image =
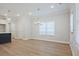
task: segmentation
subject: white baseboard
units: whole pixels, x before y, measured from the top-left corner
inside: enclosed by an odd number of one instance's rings
[[[29,40],[31,38],[26,38],[16,37],[12,38],[14,39],[18,39],[25,40]]]
[[[68,44],[70,44],[70,42],[58,41],[57,40],[45,39],[36,38],[32,38],[30,39],[40,40],[49,41],[61,43]]]
[[[36,38],[28,38],[30,37],[23,38],[15,37],[15,39],[19,39],[26,40],[32,39],[39,40],[49,41],[56,42],[60,43],[69,44],[69,42],[61,41],[56,40],[48,39]]]
[[[71,44],[70,43],[71,53],[72,51],[72,56],[74,56],[74,54],[75,56],[74,51]]]
[[[74,44],[75,45],[71,44],[70,45],[73,57],[74,56],[79,56],[79,46]]]

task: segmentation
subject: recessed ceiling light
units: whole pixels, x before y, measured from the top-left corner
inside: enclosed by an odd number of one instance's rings
[[[51,5],[50,8],[54,8],[54,5]]]

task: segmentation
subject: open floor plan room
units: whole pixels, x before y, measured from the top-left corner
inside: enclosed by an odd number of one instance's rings
[[[77,3],[0,3],[0,56],[78,56],[79,54],[79,4]]]

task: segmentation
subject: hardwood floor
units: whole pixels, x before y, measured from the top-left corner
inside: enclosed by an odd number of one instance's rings
[[[71,56],[72,55],[71,50],[68,44],[64,44],[53,42],[44,41],[40,40],[32,40],[34,39],[26,40],[20,40],[16,39],[18,40],[13,40],[12,43],[0,44],[0,55],[5,56]]]

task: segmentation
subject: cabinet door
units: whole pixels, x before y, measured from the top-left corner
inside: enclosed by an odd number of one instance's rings
[[[3,34],[5,33],[1,34],[0,35],[0,43],[4,43],[11,42],[11,35],[12,34],[8,33]]]

